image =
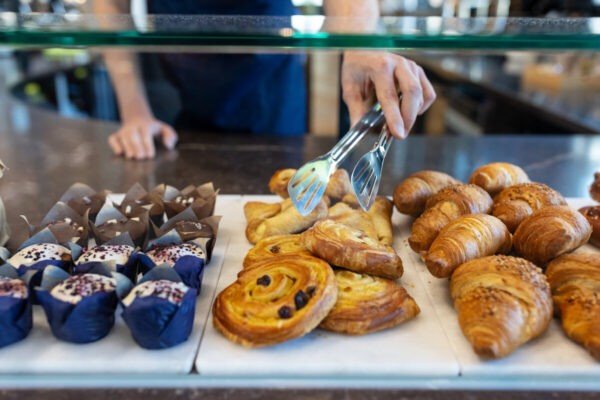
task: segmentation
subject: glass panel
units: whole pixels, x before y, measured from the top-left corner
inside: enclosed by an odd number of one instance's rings
[[[263,16],[154,15],[135,19],[127,15],[70,15],[0,13],[0,43],[13,45],[90,46],[217,46],[282,48],[363,48],[408,49],[412,48],[459,49],[600,49],[600,18],[516,18],[492,17],[458,18],[434,16],[422,17],[384,17],[372,22],[361,18],[349,18],[314,16],[269,17]]]

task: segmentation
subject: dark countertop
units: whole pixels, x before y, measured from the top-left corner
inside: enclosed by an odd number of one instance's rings
[[[253,194],[268,193],[267,181],[277,168],[295,167],[329,149],[335,139],[306,136],[302,138],[284,138],[182,133],[179,147],[173,152],[161,151],[155,160],[136,162],[112,156],[105,139],[117,126],[99,121],[68,120],[43,110],[33,109],[13,100],[0,97],[0,113],[3,123],[0,127],[0,157],[10,169],[0,181],[0,193],[6,205],[13,234],[10,244],[16,247],[24,237],[24,226],[17,215],[26,214],[33,223],[39,222],[49,208],[73,182],[84,182],[98,189],[106,188],[121,193],[137,181],[148,187],[164,182],[181,188],[187,184],[211,181],[226,194],[244,193]],[[447,172],[465,181],[476,167],[487,162],[502,160],[522,165],[533,180],[544,182],[560,191],[566,196],[585,196],[594,171],[600,170],[600,137],[587,135],[563,136],[494,136],[478,138],[452,137],[426,137],[414,135],[405,141],[394,143],[385,165],[380,192],[389,196],[397,184],[408,174],[423,169],[435,169]],[[266,397],[289,398],[361,398],[451,399],[476,398],[483,395],[490,399],[547,399],[561,396],[553,392],[470,392],[467,396],[463,391],[363,390],[336,389],[304,390],[282,389],[277,386],[274,391],[259,389],[194,389],[190,388],[156,389],[98,389],[89,391],[57,389],[29,390],[0,390],[0,395],[11,399],[41,395],[49,399],[125,397],[134,398],[186,398],[198,396],[205,398],[257,398]],[[569,399],[591,399],[596,394],[570,392]],[[368,150],[369,144],[365,144],[358,153]]]

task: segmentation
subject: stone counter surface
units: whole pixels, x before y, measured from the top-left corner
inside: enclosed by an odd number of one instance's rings
[[[15,249],[25,238],[25,226],[18,215],[24,215],[37,224],[65,190],[74,182],[83,182],[95,188],[123,192],[137,181],[149,188],[163,182],[179,187],[211,181],[226,194],[268,194],[267,182],[276,169],[295,167],[327,151],[336,139],[315,137],[281,138],[246,135],[181,133],[180,143],[175,151],[160,151],[157,159],[144,161],[129,161],[111,154],[105,138],[116,129],[117,125],[98,121],[64,119],[47,111],[34,109],[9,99],[0,99],[0,158],[9,168],[0,182],[0,195],[5,203],[12,234],[9,247]],[[393,143],[385,164],[380,194],[391,195],[397,184],[409,174],[424,169],[441,170],[465,182],[474,169],[483,164],[494,161],[508,161],[522,166],[533,180],[546,183],[568,197],[585,197],[595,171],[600,171],[600,137],[585,135],[563,136],[525,136],[503,135],[483,137],[427,137],[415,135],[404,141]],[[117,389],[103,383],[99,389],[1,389],[1,398],[20,399],[42,396],[49,399],[87,398],[175,399],[184,398],[224,399],[232,398],[255,399],[263,397],[305,399],[471,399],[485,397],[489,400],[521,398],[535,400],[559,398],[574,399],[598,399],[599,393],[579,392],[493,391],[489,392],[442,390],[438,391],[321,389],[300,390],[280,388],[277,384],[264,388],[190,388],[188,384],[181,388],[158,389],[142,388]],[[346,163],[350,169],[359,157],[370,148],[377,136],[372,136]]]

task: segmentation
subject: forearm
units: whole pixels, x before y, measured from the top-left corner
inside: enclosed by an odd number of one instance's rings
[[[117,49],[111,49],[103,51],[104,60],[113,84],[119,106],[122,121],[128,121],[140,116],[150,116],[152,113],[146,97],[145,91],[141,77],[139,63],[136,55],[127,50]],[[99,14],[124,14],[129,13],[129,1],[125,0],[104,0],[94,2],[94,13]]]

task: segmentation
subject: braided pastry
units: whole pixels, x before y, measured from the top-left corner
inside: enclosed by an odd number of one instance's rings
[[[247,254],[243,262],[243,267],[245,268],[256,262],[260,261],[267,258],[284,255],[298,255],[311,256],[311,254],[305,247],[299,234],[292,234],[288,235],[278,235],[270,236],[260,240],[256,244]]]
[[[552,316],[552,302],[549,284],[539,268],[524,259],[498,255],[473,260],[459,266],[454,272],[451,279],[451,294],[458,316],[460,327],[478,355],[485,358],[500,358],[508,356],[520,345],[542,334],[550,323]]]
[[[549,206],[541,209],[526,218],[518,227],[513,237],[513,244],[516,253],[538,265],[542,266],[553,258],[576,249],[588,241],[593,230],[586,218],[576,210],[568,206]]]
[[[468,182],[481,187],[492,195],[496,194],[504,189],[517,184],[530,182],[529,178],[522,168],[513,164],[501,162],[495,162],[480,167],[472,174]]]
[[[273,345],[300,337],[316,328],[333,307],[336,301],[337,291],[335,276],[332,269],[325,261],[313,257],[292,255],[268,258],[253,264],[240,272],[236,281],[221,292],[216,298],[213,305],[213,324],[227,339],[247,347],[253,347]]]
[[[575,253],[563,255],[550,262],[545,273],[551,286],[556,313],[561,315],[563,328],[568,337],[584,346],[594,358],[600,361],[600,255],[589,253]]]
[[[366,235],[363,231],[353,229],[337,222],[326,219],[318,222],[302,234],[303,242],[309,251],[333,265],[341,267],[357,272],[372,274],[390,279],[397,279],[402,275],[403,271],[402,261],[391,246],[382,244]]]
[[[336,270],[335,274],[338,290],[337,302],[325,319],[321,323],[319,327],[326,330],[352,335],[362,335],[390,328],[415,317],[420,311],[419,307],[410,295],[400,286],[393,281],[365,274],[360,274],[345,270]]]
[[[449,175],[442,172],[424,170],[413,174],[408,177],[396,187],[393,196],[393,201],[399,212],[415,216],[419,215],[425,210],[425,206],[427,199],[446,187],[452,185],[460,184],[461,182]]]

